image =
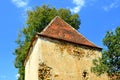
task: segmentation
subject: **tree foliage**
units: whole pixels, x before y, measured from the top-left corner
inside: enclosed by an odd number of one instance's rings
[[[95,66],[91,68],[91,71],[95,73],[96,73],[97,76],[99,76],[104,73],[108,70],[108,68],[104,62],[104,59],[103,61],[104,58],[98,58],[100,59],[95,59],[94,58],[93,63]]]
[[[33,10],[31,10],[27,12],[28,16],[26,21],[26,25],[20,32],[20,34],[18,34],[18,37],[16,41],[17,45],[18,45],[16,49],[15,48],[15,53],[16,57],[15,62],[14,64],[16,68],[18,68],[19,71],[17,72],[21,75],[20,76],[18,80],[24,80],[24,71],[25,69],[24,64],[25,56],[27,52],[30,45],[31,41],[33,37],[36,33],[37,32],[41,32],[48,24],[55,16],[59,16],[63,19],[68,23],[74,27],[76,29],[78,29],[80,24],[80,22],[78,14],[73,14],[69,11],[71,10],[60,8],[62,9],[56,9],[53,7],[48,6],[44,5],[40,7],[37,7]]]
[[[99,64],[96,65],[98,66],[94,67],[94,70],[92,71],[99,73],[100,74],[106,72],[109,74],[107,75],[114,75],[118,76],[119,75],[120,77],[120,26],[118,27],[117,27],[115,31],[108,31],[106,34],[106,35],[103,40],[103,44],[107,47],[107,49],[103,51],[103,54],[102,59],[99,60]],[[96,60],[95,62],[97,62]]]

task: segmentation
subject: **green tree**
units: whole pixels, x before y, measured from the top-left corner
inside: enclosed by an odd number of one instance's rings
[[[16,49],[15,48],[15,52],[14,54],[16,55],[15,62],[14,64],[17,69],[18,67],[18,72],[20,75],[19,79],[17,80],[24,80],[24,72],[25,68],[24,67],[24,63],[25,57],[30,45],[31,41],[33,37],[37,32],[41,32],[48,24],[55,16],[59,16],[63,19],[68,23],[74,27],[75,29],[79,29],[80,23],[79,17],[78,14],[73,14],[69,11],[71,10],[60,8],[62,9],[56,9],[53,7],[48,6],[44,5],[40,7],[37,7],[33,10],[31,10],[27,12],[28,16],[26,22],[26,26],[22,29],[18,35],[18,37],[16,41],[17,45],[18,45]]]
[[[94,61],[93,61],[96,66],[97,67],[94,67],[92,68],[94,72],[98,73],[96,74],[101,74],[105,72],[107,72],[109,76],[110,75],[114,75],[118,76],[119,75],[120,77],[120,26],[118,27],[117,27],[115,31],[108,31],[106,34],[106,35],[103,40],[103,44],[107,47],[107,49],[103,51],[103,55],[101,59]]]

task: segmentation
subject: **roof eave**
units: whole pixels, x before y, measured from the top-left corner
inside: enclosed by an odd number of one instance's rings
[[[32,49],[35,44],[34,43],[37,39],[38,38],[38,34],[36,34],[33,38],[31,43],[30,44],[29,48],[26,54],[24,61],[24,66],[25,66],[30,54],[31,54],[30,51],[31,53],[30,49],[31,51],[31,47]]]
[[[82,44],[75,42],[70,41],[62,39],[60,39],[53,37],[41,34],[42,33],[38,33],[38,37],[39,36],[50,38],[58,40],[64,41],[75,44],[85,46],[98,49],[99,49],[101,52],[103,48],[97,46],[93,46]]]

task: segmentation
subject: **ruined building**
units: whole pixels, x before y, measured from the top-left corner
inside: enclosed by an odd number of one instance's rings
[[[82,35],[67,23],[59,17],[58,16],[54,18],[50,23],[42,32],[37,34],[34,38],[32,42],[28,52],[26,56],[25,63],[25,80],[108,80],[106,75],[104,74],[100,76],[96,76],[95,74],[91,72],[91,67],[94,66],[92,60],[93,62],[93,59],[101,57],[101,51],[102,49],[94,44],[88,40]]]

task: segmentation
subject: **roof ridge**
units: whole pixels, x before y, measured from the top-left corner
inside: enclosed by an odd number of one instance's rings
[[[50,21],[50,22],[40,33],[44,32],[54,21],[57,17],[61,18],[58,16],[57,16]]]

